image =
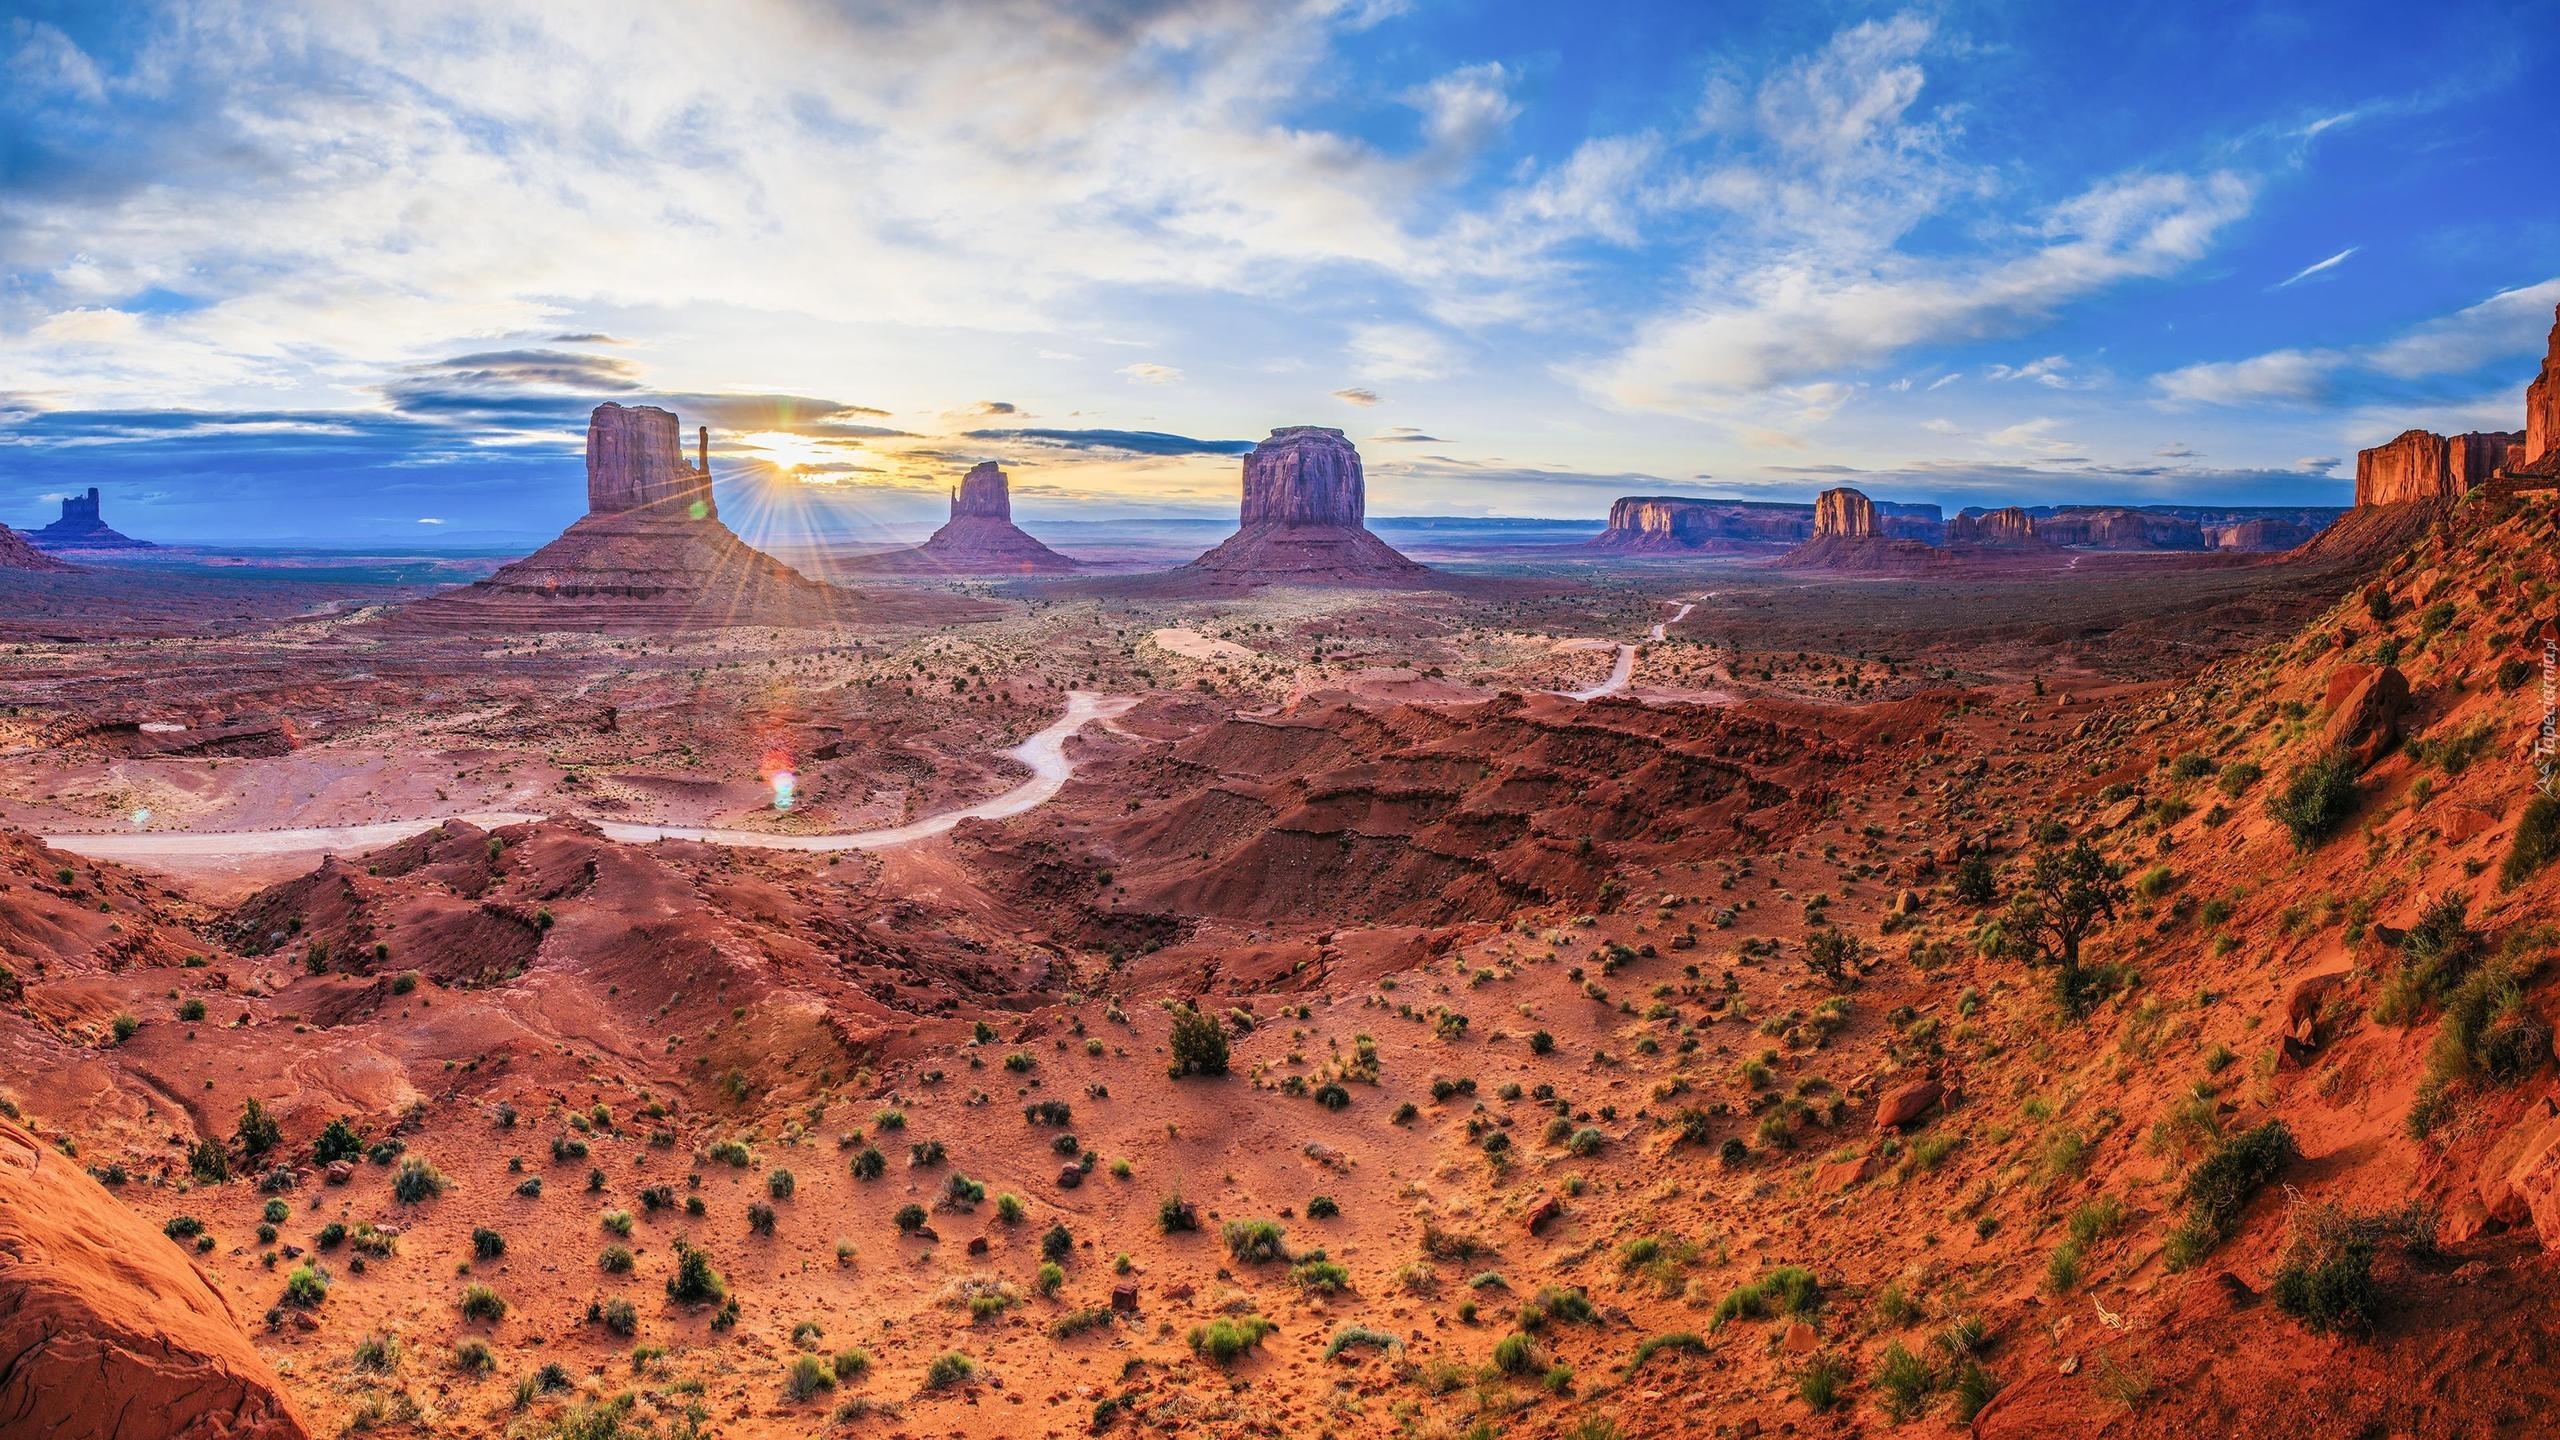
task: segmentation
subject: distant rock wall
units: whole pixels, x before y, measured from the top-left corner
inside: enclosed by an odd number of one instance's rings
[[[2049,543],[2065,547],[2110,550],[2149,550],[2200,551],[2208,548],[2201,525],[2182,517],[2117,507],[2093,507],[2082,509],[2068,509],[2036,522],[2037,534]]]
[[[701,519],[717,517],[707,467],[698,470],[684,460],[677,416],[655,406],[625,406],[607,401],[592,412],[587,440],[587,468],[590,514],[611,514],[663,507],[670,512],[701,504]]]
[[[2474,432],[2448,437],[2413,428],[2385,444],[2358,452],[2356,502],[2359,506],[2410,503],[2440,503],[2454,499],[2484,481],[2507,463],[2519,444],[2529,444],[2526,434],[2513,432]]]
[[[2023,508],[2012,506],[1985,512],[1965,511],[1947,523],[1947,539],[1950,544],[1968,544],[2017,548],[2039,543],[2034,520]]]
[[[1808,505],[1674,497],[1623,497],[1612,503],[1607,530],[1594,543],[1607,548],[1646,550],[1688,549],[1723,543],[1797,544],[1810,536],[1814,511]]]
[[[2213,548],[2226,551],[2267,552],[2290,550],[2316,537],[2326,527],[2297,520],[2263,517],[2223,525],[2204,526],[2207,542]]]
[[[1865,494],[1853,488],[1840,487],[1821,492],[1815,503],[1815,538],[1859,539],[1881,535],[1882,530],[1876,506]]]
[[[1365,480],[1359,455],[1340,429],[1298,425],[1275,430],[1251,451],[1244,463],[1240,524],[1246,528],[1258,525],[1362,527],[1365,521]]]
[[[1942,544],[1946,539],[1946,524],[1942,508],[1935,503],[1875,501],[1874,505],[1882,535],[1892,539],[1906,539],[1932,545]]]
[[[981,518],[1011,521],[1009,481],[1005,472],[994,462],[981,462],[968,471],[952,497],[950,519]]]

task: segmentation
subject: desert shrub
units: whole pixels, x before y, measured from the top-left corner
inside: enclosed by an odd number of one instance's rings
[[[1818,1412],[1828,1410],[1839,1402],[1842,1390],[1851,1377],[1847,1362],[1826,1354],[1820,1354],[1808,1360],[1798,1375],[1798,1394],[1810,1408]]]
[[[1544,1361],[1532,1336],[1524,1332],[1515,1331],[1496,1344],[1491,1361],[1504,1374],[1517,1375],[1536,1373],[1544,1368]]]
[[[1171,1007],[1172,1025],[1169,1043],[1173,1059],[1169,1074],[1176,1078],[1189,1075],[1218,1076],[1227,1074],[1230,1056],[1228,1039],[1220,1022],[1189,1005],[1175,1005]]]
[[[1225,1222],[1221,1236],[1230,1255],[1239,1262],[1256,1264],[1287,1260],[1283,1228],[1278,1222],[1269,1220],[1237,1220]]]
[[[1310,1292],[1327,1295],[1335,1294],[1349,1288],[1349,1275],[1347,1269],[1337,1262],[1332,1261],[1319,1251],[1301,1258],[1288,1272],[1291,1281]]]
[[[223,1184],[231,1178],[228,1156],[220,1141],[205,1138],[191,1146],[188,1153],[188,1166],[190,1177],[199,1184]]]
[[[508,1308],[503,1298],[492,1287],[476,1283],[466,1286],[459,1303],[460,1311],[465,1318],[493,1323],[503,1318]]]
[[[2297,1152],[2288,1128],[2279,1120],[2272,1120],[2222,1141],[2190,1173],[2181,1193],[2187,1216],[2170,1234],[2164,1248],[2171,1269],[2185,1269],[2226,1240],[2248,1202],[2292,1161]]]
[[[812,1353],[795,1356],[787,1372],[784,1389],[786,1397],[793,1402],[805,1402],[824,1390],[832,1389],[835,1382],[832,1372],[825,1362]]]
[[[677,1262],[675,1271],[666,1281],[666,1291],[670,1299],[682,1304],[718,1304],[726,1300],[728,1293],[724,1279],[713,1266],[707,1253],[679,1239],[675,1247]]]
[[[2408,1026],[2420,1019],[2429,1007],[2441,1001],[2465,978],[2482,951],[2482,936],[2467,925],[2467,899],[2450,890],[2432,899],[2400,941],[2398,962],[2385,983],[2372,1012],[2380,1023]]]
[[[2397,1211],[2357,1213],[2333,1203],[2297,1209],[2272,1289],[2278,1308],[2315,1333],[2360,1333],[2368,1331],[2387,1309],[2393,1297],[2373,1269],[2381,1247],[2389,1241],[2418,1254],[2433,1250],[2435,1228],[2433,1214],[2418,1202]]]
[[[476,1227],[472,1233],[474,1260],[484,1261],[495,1259],[504,1255],[507,1244],[499,1231],[483,1227]]]
[[[1340,1214],[1339,1204],[1328,1195],[1318,1195],[1310,1198],[1306,1207],[1306,1215],[1310,1220],[1333,1218]]]
[[[2299,850],[2311,851],[2343,824],[2357,804],[2359,792],[2355,757],[2340,748],[2294,767],[2281,791],[2266,800],[2267,813],[2288,829]]]
[[[1346,1325],[1337,1329],[1328,1340],[1323,1352],[1323,1358],[1330,1362],[1353,1348],[1371,1348],[1390,1352],[1401,1347],[1401,1343],[1393,1334],[1359,1325]]]
[[[485,1339],[474,1336],[459,1342],[452,1351],[452,1362],[455,1368],[467,1374],[484,1375],[494,1371],[497,1363],[495,1352]]]
[[[1166,1195],[1160,1202],[1158,1215],[1160,1227],[1166,1234],[1197,1231],[1199,1223],[1196,1207],[1176,1195]]]
[[[2068,1013],[2083,1016],[2121,982],[2114,967],[2084,965],[2081,947],[2103,924],[2113,920],[2127,893],[2115,866],[2084,839],[2065,850],[2050,850],[2036,858],[2026,879],[2015,889],[2000,921],[2000,949],[2054,970],[2056,997]]]
[[[1872,1378],[1884,1409],[1897,1422],[1913,1418],[1924,1412],[1937,1389],[1941,1378],[1933,1367],[1896,1340],[1889,1343]]]
[[[946,1181],[942,1203],[947,1207],[958,1210],[969,1210],[985,1200],[986,1188],[984,1184],[955,1170]]]
[[[875,1146],[865,1146],[855,1157],[851,1163],[851,1174],[858,1180],[873,1180],[878,1178],[886,1171],[885,1155]]]
[[[975,1377],[977,1366],[968,1357],[955,1351],[939,1355],[929,1364],[926,1379],[929,1388],[944,1389],[966,1383]]]
[[[421,1157],[412,1156],[403,1160],[393,1180],[393,1195],[402,1203],[413,1204],[442,1194],[448,1183],[445,1176],[433,1165]]]
[[[1961,1424],[1969,1425],[2000,1389],[1999,1381],[1977,1361],[1966,1359],[1957,1363],[1951,1381],[1953,1416]]]
[[[637,1332],[638,1318],[636,1307],[627,1299],[617,1297],[590,1304],[589,1318],[614,1335],[628,1337]]]
[[[2547,794],[2537,794],[2526,805],[2500,872],[2501,886],[2512,887],[2521,883],[2560,856],[2560,799]]]
[[[790,1199],[796,1193],[796,1177],[788,1168],[775,1168],[767,1174],[768,1193],[773,1199],[780,1200]]]
[[[1238,1317],[1220,1317],[1193,1329],[1188,1336],[1189,1346],[1201,1357],[1221,1365],[1230,1364],[1247,1351],[1255,1348],[1278,1327],[1262,1316],[1247,1315]]]
[[[1728,1292],[1718,1303],[1711,1318],[1711,1329],[1719,1329],[1726,1323],[1737,1318],[1763,1318],[1773,1314],[1802,1315],[1819,1308],[1822,1300],[1819,1282],[1811,1270],[1797,1266],[1781,1266]]]
[[[251,1097],[245,1100],[240,1118],[236,1126],[233,1141],[240,1149],[245,1160],[253,1164],[279,1147],[283,1139],[280,1125],[257,1098]],[[190,1001],[196,1012],[188,1018],[201,1020],[203,1014],[202,1001]]]
[[[626,1247],[619,1245],[609,1245],[599,1255],[599,1267],[608,1274],[627,1274],[634,1268],[634,1254]]]
[[[1862,940],[1836,929],[1826,927],[1814,931],[1805,938],[1803,949],[1807,969],[1834,988],[1844,987],[1865,959],[1869,948]]]
[[[2484,1083],[2511,1084],[2533,1072],[2551,1050],[2551,1029],[2527,1002],[2527,988],[2539,966],[2538,958],[2529,958],[2529,947],[2511,944],[2508,952],[2484,964],[2467,976],[2445,999],[2443,1020],[2431,1045],[2409,1120],[2409,1131],[2422,1137],[2431,1131],[2450,1106],[2460,1086]]]
[[[771,1237],[774,1233],[776,1224],[776,1213],[771,1206],[758,1202],[748,1205],[747,1216],[751,1232],[761,1236]]]
[[[1633,1353],[1626,1368],[1631,1373],[1642,1368],[1655,1354],[1668,1350],[1691,1354],[1704,1354],[1706,1350],[1704,1338],[1692,1332],[1672,1332],[1651,1336],[1640,1342]]]
[[[929,1219],[929,1215],[922,1205],[911,1202],[900,1207],[893,1216],[894,1221],[902,1232],[913,1233],[924,1229]]]
[[[331,1280],[326,1269],[313,1262],[305,1262],[294,1267],[287,1275],[281,1303],[303,1309],[315,1309],[325,1300]]]
[[[840,1383],[849,1382],[867,1373],[873,1365],[873,1359],[868,1351],[858,1346],[853,1346],[837,1352],[831,1359],[830,1368],[834,1376]]]

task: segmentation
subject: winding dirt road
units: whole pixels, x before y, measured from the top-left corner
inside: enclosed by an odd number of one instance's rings
[[[674,839],[743,847],[821,852],[888,848],[946,833],[967,819],[997,819],[1023,813],[1055,797],[1075,766],[1065,754],[1065,742],[1095,720],[1109,721],[1131,709],[1137,700],[1074,691],[1061,719],[1002,753],[1031,769],[1031,777],[1005,793],[975,804],[885,829],[835,834],[792,834],[732,828],[653,825],[614,821],[593,822],[607,838],[628,844]],[[486,829],[547,818],[528,812],[483,811],[353,825],[249,831],[183,831],[79,833],[43,836],[47,846],[91,857],[145,865],[154,860],[226,861],[249,857],[356,853],[379,848],[458,819]]]
[[[1630,685],[1638,647],[1630,643],[1620,643],[1616,648],[1616,658],[1609,676],[1597,685],[1576,690],[1553,692],[1578,701],[1588,701],[1620,692]],[[1653,625],[1647,635],[1647,641],[1658,642],[1666,638],[1667,626],[1684,620],[1693,610],[1696,602],[1682,602],[1676,612],[1666,620]]]

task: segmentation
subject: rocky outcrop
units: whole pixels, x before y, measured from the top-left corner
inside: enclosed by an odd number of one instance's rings
[[[2523,434],[2506,432],[2475,432],[2449,437],[2413,428],[2383,445],[2358,452],[2356,502],[2358,506],[2416,503],[2438,504],[2456,499],[2504,467],[2512,450],[2526,441]]]
[[[1854,488],[1840,487],[1822,492],[1815,501],[1814,538],[1856,539],[1880,535],[1882,528],[1876,508],[1868,497]]]
[[[1624,497],[1612,502],[1607,529],[1591,545],[1606,550],[1645,552],[1733,549],[1759,545],[1796,544],[1810,537],[1814,516],[1812,507],[1801,504],[1675,497]]]
[[[590,515],[618,514],[657,509],[684,511],[693,519],[716,518],[707,462],[707,428],[699,432],[700,466],[684,461],[677,416],[655,406],[625,406],[608,401],[592,412],[587,438],[588,499]]]
[[[35,547],[24,534],[5,526],[0,526],[0,572],[9,570],[64,572],[77,568]]]
[[[408,605],[391,617],[394,626],[480,633],[579,631],[649,633],[742,626],[817,627],[845,619],[850,593],[814,581],[740,540],[717,516],[707,464],[707,431],[697,433],[701,465],[687,466],[678,451],[676,416],[662,409],[606,403],[592,413],[587,447],[590,512],[550,544],[479,582]]]
[[[2119,507],[2065,508],[2037,522],[2037,533],[2049,543],[2063,547],[2119,551],[2201,551],[2207,548],[2203,530],[2196,522],[2179,516]]]
[[[2538,466],[2560,454],[2560,307],[2555,307],[2555,322],[2547,340],[2546,354],[2538,373],[2526,390],[2526,425],[2517,464]]]
[[[1009,478],[993,461],[974,465],[951,496],[950,519],[920,546],[847,560],[839,566],[845,573],[930,575],[1057,574],[1078,569],[1078,562],[1054,551],[1015,525],[1011,519]]]
[[[134,540],[105,525],[101,517],[100,490],[89,486],[84,496],[64,496],[61,501],[61,514],[57,520],[29,534],[29,539],[39,547],[50,550],[104,549],[143,549],[158,548],[149,542]]]
[[[2033,517],[2021,507],[2012,506],[1992,511],[1966,510],[1949,522],[1947,528],[1948,543],[2006,548],[2025,548],[2043,543],[2037,534]]]
[[[211,1440],[299,1440],[308,1434],[272,1370],[253,1348],[236,1314],[178,1244],[165,1237],[67,1159],[17,1125],[0,1120],[0,1434],[72,1440],[159,1440],[165,1436]]]
[[[2308,522],[2272,517],[2259,517],[2226,524],[2210,524],[2202,527],[2209,547],[2217,550],[2241,552],[2272,552],[2289,550],[2309,542],[2326,527]]]
[[[1229,539],[1191,562],[1180,572],[1216,584],[1411,584],[1431,573],[1383,542],[1365,527],[1365,480],[1358,452],[1340,430],[1300,425],[1276,430],[1244,458],[1240,527]]]

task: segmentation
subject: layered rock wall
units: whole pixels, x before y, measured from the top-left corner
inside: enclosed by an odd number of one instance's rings
[[[1854,539],[1877,536],[1882,533],[1877,509],[1868,497],[1854,488],[1841,487],[1821,492],[1815,503],[1814,537]]]
[[[2509,462],[2520,443],[2530,450],[2529,432],[2474,432],[2448,437],[2413,428],[2383,445],[2358,452],[2356,502],[2360,506],[2411,503],[2439,503],[2455,499],[2490,477]],[[2533,401],[2528,391],[2528,411]]]
[[[1610,549],[1685,549],[1724,543],[1798,543],[1810,536],[1814,511],[1807,505],[1675,497],[1623,497],[1612,503],[1607,530],[1595,543]]]
[[[2011,547],[2020,547],[2038,543],[2034,519],[2023,508],[2012,506],[1986,512],[1965,511],[1947,524],[1948,543]]]
[[[2518,464],[2539,464],[2560,450],[2560,307],[2555,307],[2555,322],[2547,341],[2546,354],[2536,378],[2529,383],[2526,394],[2526,422],[2520,454],[2515,457]]]

